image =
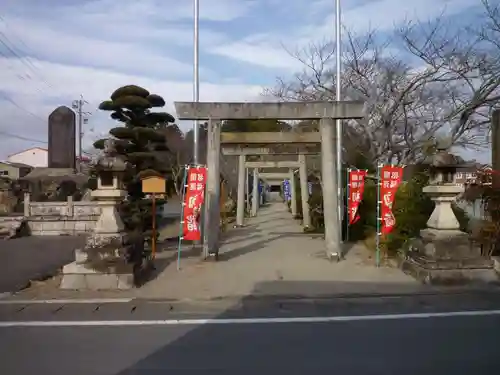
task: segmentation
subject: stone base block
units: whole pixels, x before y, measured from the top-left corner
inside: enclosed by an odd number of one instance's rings
[[[63,267],[63,277],[60,285],[60,289],[73,290],[127,290],[135,287],[133,271],[130,265],[130,272],[116,274],[118,273],[102,273],[75,262],[73,262]]]
[[[403,271],[411,275],[421,282],[429,284],[447,284],[445,285],[476,283],[498,283],[499,279],[494,267],[494,261],[481,253],[480,248],[471,242],[467,233],[454,230],[436,230],[431,228],[420,231],[420,237],[410,241],[404,258],[400,260],[400,266]]]
[[[500,275],[500,256],[496,256],[492,257],[493,262],[495,271]]]
[[[401,269],[406,273],[412,276],[419,281],[426,284],[439,285],[456,285],[485,283],[489,284],[498,283],[499,279],[498,273],[494,270],[493,264],[480,267],[475,268],[469,267],[458,267],[460,266],[445,268],[447,267],[437,268],[423,262],[419,262],[412,259],[405,259],[400,262]]]

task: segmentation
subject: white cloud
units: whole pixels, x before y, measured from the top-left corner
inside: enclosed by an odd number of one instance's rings
[[[444,13],[448,16],[459,13],[472,6],[478,5],[478,0],[422,0],[411,2],[403,2],[400,0],[377,0],[375,1],[353,1],[351,6],[348,0],[346,9],[341,14],[343,26],[357,34],[374,29],[382,31],[389,31],[406,20],[416,20],[426,21],[438,17]],[[307,36],[315,38],[322,38],[326,36],[334,34],[335,17],[333,5],[332,8],[327,16],[325,16],[320,27],[310,27],[306,32]]]
[[[129,0],[82,0],[78,1],[72,0],[48,0],[41,2],[34,0],[4,0],[2,3],[4,10],[13,11],[17,13],[32,13],[45,15],[50,14],[55,16],[62,15],[68,18],[75,18],[75,11],[79,12],[78,17],[83,15],[99,17],[107,21],[113,20],[122,22],[126,24],[153,20],[176,21],[188,19],[192,19],[194,10],[192,0],[143,0],[139,1]],[[228,21],[245,15],[258,1],[254,0],[200,0],[200,19],[212,21]]]
[[[138,75],[128,75],[114,72],[110,70],[65,65],[38,61],[36,63],[40,66],[49,82],[54,82],[54,91],[60,97],[75,97],[82,93],[88,101],[95,103],[102,101],[116,88],[125,84],[135,83],[147,87],[150,91],[155,92],[163,96],[167,102],[190,100],[192,96],[192,83],[188,81],[162,80],[153,79]],[[249,94],[256,95],[260,92],[261,87],[256,85],[219,85],[201,82],[200,93],[202,100],[219,100],[233,96],[239,96],[238,91],[245,97]],[[19,81],[8,71],[0,68],[0,81],[4,91],[14,92],[18,95],[28,96],[33,94],[33,88],[28,85],[19,86]],[[13,70],[22,69],[21,62],[0,57],[0,67],[10,64]]]
[[[28,51],[44,59],[81,66],[92,66],[106,68],[113,68],[136,73],[143,72],[148,75],[167,75],[174,76],[180,74],[191,74],[192,68],[187,64],[173,58],[159,54],[143,46],[131,43],[106,41],[79,35],[72,35],[64,33],[59,30],[53,30],[33,22],[28,28],[21,28],[22,20],[10,19],[9,25],[14,25],[17,37],[21,39],[28,47]],[[0,24],[0,30],[5,34],[9,33],[5,24]]]
[[[174,114],[173,101],[178,100],[192,100],[192,44],[193,38],[192,23],[193,11],[192,2],[168,0],[154,1],[109,0],[87,1],[52,0],[50,4],[41,4],[33,0],[25,0],[7,3],[3,2],[0,23],[0,40],[7,44],[8,48],[0,48],[0,109],[2,116],[0,131],[10,133],[12,137],[3,134],[0,138],[0,159],[23,148],[44,145],[36,140],[44,141],[47,137],[47,118],[50,112],[60,105],[69,105],[82,94],[89,103],[85,109],[93,113],[86,128],[86,140],[90,140],[95,133],[104,133],[116,123],[109,119],[109,114],[96,111],[98,103],[108,97],[117,87],[128,84],[137,84],[163,96],[168,103],[166,110]],[[230,83],[219,84],[209,83],[202,80],[214,74],[202,64],[200,68],[200,95],[202,100],[243,100],[257,98],[262,89],[255,85],[244,85],[229,77]],[[244,15],[253,5],[254,1],[212,0],[202,0],[200,14],[201,21],[228,21]],[[226,34],[205,28],[202,22],[202,35],[201,42],[205,48],[225,40]],[[11,56],[12,48],[21,59]]]
[[[296,21],[289,24],[286,30],[273,31],[266,34],[250,35],[239,41],[225,44],[218,47],[210,52],[267,68],[279,68],[296,71],[297,63],[293,57],[283,52],[283,46],[292,51],[299,50],[312,42],[324,40],[335,40],[335,2],[331,0],[319,0],[308,3],[308,7],[303,9],[301,14],[296,14]],[[342,24],[345,28],[358,35],[373,29],[380,31],[390,31],[397,25],[408,19],[425,21],[440,16],[444,11],[446,15],[453,15],[461,12],[470,7],[477,5],[477,0],[420,0],[416,2],[403,2],[399,0],[349,0],[342,3]],[[301,23],[303,18],[312,20],[308,23]]]
[[[103,133],[114,124],[104,113],[96,112],[97,105],[120,85],[137,84],[163,96],[168,104],[167,110],[173,112],[173,101],[192,99],[193,0],[2,0],[0,4],[0,110],[2,114],[0,131],[35,140],[45,140],[47,135],[46,119],[49,113],[59,105],[69,105],[82,94],[90,102],[86,110],[94,112],[86,129],[88,139],[93,137],[88,131],[93,128],[95,133]],[[333,35],[334,25],[333,20],[334,0],[200,0],[200,51],[201,101],[230,101],[259,100],[262,87],[254,82],[273,85],[275,79],[261,78],[270,72],[264,68],[280,69],[286,74],[302,68],[282,47],[292,50],[323,37]],[[422,18],[438,15],[442,10],[446,0],[422,0],[411,4],[393,0],[342,0],[346,26],[364,31],[368,25],[389,29],[407,15],[417,14]],[[0,159],[23,148],[41,144],[12,137],[0,136]],[[447,11],[458,12],[478,0],[455,0]],[[2,47],[1,41],[8,43],[22,59],[18,59],[7,49]],[[242,70],[238,62],[252,63],[254,68],[246,66]],[[233,72],[229,66],[239,69]]]
[[[0,126],[0,130],[28,138],[44,140],[47,134],[47,124],[43,121],[58,105],[66,105],[71,106],[71,101],[78,98],[81,93],[89,103],[86,110],[97,114],[90,119],[87,129],[93,128],[97,132],[104,132],[116,123],[107,118],[108,114],[96,111],[98,104],[105,99],[118,87],[128,84],[136,84],[144,87],[152,92],[163,96],[167,103],[166,110],[175,115],[173,101],[190,101],[192,97],[192,83],[188,81],[158,80],[136,75],[128,75],[114,72],[110,70],[71,66],[42,62],[34,62],[40,66],[48,82],[53,82],[52,92],[56,94],[60,101],[56,103],[53,96],[42,96],[34,89],[41,86],[35,81],[26,80],[24,85],[20,85],[18,78],[11,73],[25,68],[19,60],[10,60],[0,57],[0,80],[2,91],[9,93],[13,101],[26,110],[20,109],[10,102],[0,101],[0,110],[2,114],[2,122]],[[228,84],[220,85],[204,82],[200,83],[200,101],[234,101],[257,100],[262,88],[256,85]],[[0,159],[11,153],[16,151],[17,143],[10,139],[0,137]],[[39,119],[26,112],[30,112],[40,117]],[[11,69],[2,69],[9,65]],[[43,94],[49,94],[48,89]],[[26,142],[30,145],[34,142]]]
[[[299,70],[302,66],[300,62],[292,58],[292,55],[286,50],[282,44],[278,42],[264,41],[265,39],[269,39],[271,38],[262,37],[263,40],[259,42],[251,42],[247,40],[239,42],[235,42],[228,44],[212,48],[210,52],[218,55],[252,64],[260,65],[269,68],[285,69],[295,71]]]
[[[64,7],[51,16],[56,18],[51,22],[53,26],[58,28],[71,26],[69,32],[81,34],[90,34],[102,40],[153,42],[184,45],[192,44],[193,38],[192,22],[193,16],[192,1],[161,0],[157,1],[142,1],[122,0],[118,2],[114,0],[101,0]],[[249,7],[244,5],[237,6],[233,0],[204,0],[200,9],[200,19],[210,21],[225,21],[233,19],[244,13]],[[204,30],[204,43],[220,40],[225,34]],[[78,16],[74,17],[77,11]]]

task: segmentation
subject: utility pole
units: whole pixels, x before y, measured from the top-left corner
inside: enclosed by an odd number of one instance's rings
[[[88,116],[92,113],[90,112],[83,111],[84,105],[89,104],[88,101],[84,100],[83,95],[80,95],[80,99],[72,101],[72,108],[76,111],[78,123],[77,128],[78,152],[78,158],[77,169],[80,173],[82,169],[81,166],[82,155],[83,153],[82,142],[84,133],[83,132],[83,124],[87,124],[88,120]]]
[[[193,87],[193,99],[195,103],[199,102],[199,84],[200,86],[199,77],[199,0],[194,0],[194,40],[194,49],[193,58],[194,56],[193,66],[194,70],[193,71],[194,78]],[[193,126],[193,163],[198,166],[199,163],[199,122],[195,119]]]
[[[340,233],[339,238],[342,243],[342,228],[344,208],[343,186],[342,183],[343,171],[342,173],[343,162],[342,158],[343,152],[343,142],[342,138],[343,134],[342,124],[342,120],[336,118],[336,139],[337,167],[338,201],[338,207],[339,227],[338,229]],[[342,41],[341,34],[341,0],[335,0],[335,18],[336,22],[335,27],[336,51],[336,100],[337,102],[341,101],[342,66],[341,55],[341,45]],[[344,254],[339,254],[340,259]]]

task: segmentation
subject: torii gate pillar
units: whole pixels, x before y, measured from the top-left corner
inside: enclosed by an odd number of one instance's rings
[[[320,130],[322,142],[321,162],[322,170],[322,178],[323,210],[325,230],[325,238],[327,253],[328,258],[336,257],[338,260],[342,255],[340,247],[341,240],[340,235],[341,231],[339,230],[342,224],[339,220],[338,209],[338,202],[337,189],[338,185],[336,169],[336,149],[334,120],[330,118],[322,118],[320,121]],[[326,230],[330,228],[333,230]]]

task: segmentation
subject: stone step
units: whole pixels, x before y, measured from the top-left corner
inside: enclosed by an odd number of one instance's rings
[[[16,225],[21,222],[23,221],[15,220],[3,220],[5,221],[0,221],[0,226],[5,227],[10,227]]]
[[[10,238],[10,234],[11,232],[10,228],[0,226],[0,239],[6,239]]]
[[[3,218],[3,219],[0,223],[0,238],[5,239],[9,239],[15,237],[18,232],[18,231],[22,226],[25,221],[24,219],[14,218],[11,219],[7,218]]]

